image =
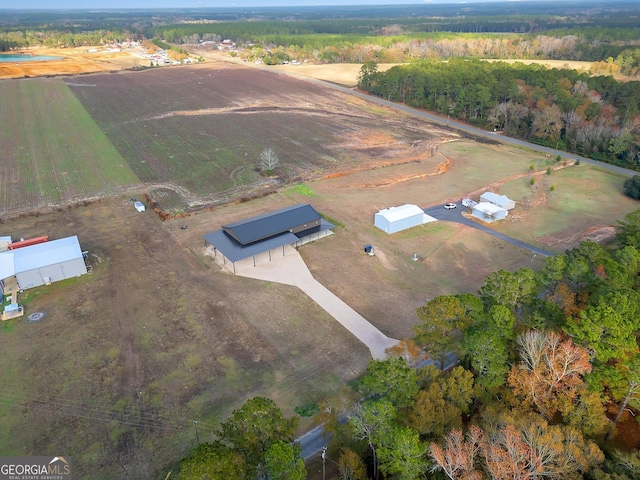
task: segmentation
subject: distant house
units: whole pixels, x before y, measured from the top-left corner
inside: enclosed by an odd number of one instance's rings
[[[223,256],[223,261],[229,260],[232,264],[235,273],[235,263],[247,258],[253,257],[255,267],[256,256],[262,253],[268,253],[270,261],[272,251],[281,247],[284,256],[284,247],[288,245],[295,247],[331,234],[334,226],[322,218],[318,212],[309,204],[292,206],[222,226],[221,229],[205,235],[205,246],[211,246],[216,257],[219,251]]]
[[[0,252],[0,291],[4,292],[4,284],[8,280],[16,283],[20,289],[27,289],[86,274],[87,270],[77,236],[60,239]]]
[[[374,225],[389,234],[394,233],[435,220],[432,216],[426,215],[420,207],[410,204],[383,209],[377,212],[374,217]]]
[[[473,206],[472,211],[472,215],[477,218],[485,222],[490,223],[497,220],[501,220],[505,218],[508,214],[507,210],[497,206],[492,203],[486,202],[480,202]]]
[[[510,210],[515,208],[515,202],[504,195],[499,195],[492,192],[484,192],[480,197],[480,202],[487,202],[495,205],[506,210]]]

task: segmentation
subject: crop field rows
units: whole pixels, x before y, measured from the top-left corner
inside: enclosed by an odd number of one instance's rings
[[[379,112],[368,112],[365,104],[348,96],[310,83],[271,73],[239,66],[218,64],[177,69],[154,70],[129,74],[92,76],[89,84],[68,80],[69,86],[147,188],[151,196],[163,210],[171,212],[183,211],[202,204],[224,203],[254,189],[292,179],[316,177],[336,169],[350,169],[385,158],[389,146],[385,143],[366,149],[353,148],[353,139],[361,141],[383,129]],[[390,143],[412,145],[413,141],[431,138],[434,134],[422,128],[417,128],[389,113],[387,128],[394,131]],[[275,177],[262,177],[259,166],[259,154],[267,147],[273,148],[281,161]]]
[[[8,80],[0,83],[0,119],[4,127],[0,135],[4,155],[0,170],[0,215],[5,218],[46,208],[61,206],[144,188],[162,210],[177,213],[207,205],[225,203],[260,190],[294,180],[319,178],[332,173],[386,165],[430,157],[427,145],[448,135],[440,130],[404,115],[378,108],[345,94],[311,83],[277,74],[234,65],[214,64],[181,68],[51,79]],[[260,170],[260,152],[269,147],[274,149],[280,161],[274,175],[267,177]]]
[[[0,143],[3,147],[0,169],[0,216],[14,215],[37,210],[43,207],[69,204],[89,198],[111,195],[140,183],[136,176],[67,87],[61,81],[30,80],[0,82],[0,121],[3,127],[0,133]]]

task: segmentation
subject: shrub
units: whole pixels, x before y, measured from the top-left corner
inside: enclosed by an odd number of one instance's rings
[[[531,178],[529,182],[531,184],[529,185],[534,185],[535,183],[535,179],[533,178]]]
[[[635,175],[627,179],[626,179],[623,185],[625,195],[635,199],[640,199],[640,175]]]
[[[548,167],[546,171],[547,176],[548,175],[551,175],[552,171],[551,167]]]

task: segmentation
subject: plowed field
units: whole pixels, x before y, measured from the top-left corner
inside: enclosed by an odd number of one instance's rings
[[[363,101],[318,85],[266,71],[220,63],[185,68],[163,69],[117,75],[94,75],[87,79],[67,79],[68,85],[120,153],[164,210],[185,210],[206,204],[226,202],[262,189],[268,189],[297,178],[317,178],[332,172],[406,161],[407,157],[428,157],[429,151],[422,146],[444,134],[441,130],[390,111],[372,107]],[[280,165],[271,177],[261,176],[259,155],[267,147],[273,148],[280,159]],[[174,195],[160,194],[172,190]]]
[[[262,70],[229,64],[218,63],[122,73],[3,81],[0,85],[0,100],[10,108],[3,109],[1,140],[6,144],[3,182],[7,183],[0,198],[0,213],[6,216],[102,197],[128,188],[147,191],[163,210],[176,213],[262,194],[288,182],[318,178],[334,173],[419,161],[436,164],[431,158],[434,144],[456,136],[440,128],[319,85]],[[281,163],[269,177],[260,172],[260,152],[269,147],[274,149]]]

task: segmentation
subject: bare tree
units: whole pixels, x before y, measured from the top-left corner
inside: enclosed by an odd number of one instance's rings
[[[280,162],[279,158],[275,152],[274,148],[268,147],[263,150],[260,155],[261,168],[266,174],[270,174],[279,166]]]

